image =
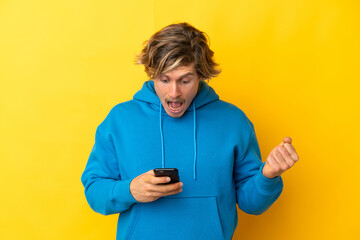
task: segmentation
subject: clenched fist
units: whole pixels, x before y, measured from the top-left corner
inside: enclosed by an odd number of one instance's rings
[[[154,201],[163,196],[171,195],[176,194],[182,191],[183,184],[181,182],[165,185],[160,185],[158,184],[170,182],[168,181],[172,180],[168,177],[155,177],[154,170],[149,170],[151,171],[146,172],[133,179],[130,184],[130,191],[132,195],[137,201],[142,202],[150,202]]]
[[[267,158],[267,159],[262,171],[263,175],[268,178],[273,178],[279,176],[284,172],[293,166],[299,159],[299,157],[291,143],[292,143],[292,139],[289,137],[287,137],[282,140],[284,141],[272,150]]]

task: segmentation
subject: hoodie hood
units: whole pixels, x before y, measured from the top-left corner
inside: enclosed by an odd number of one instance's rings
[[[197,147],[196,124],[196,110],[207,104],[215,101],[219,99],[219,97],[211,87],[204,81],[199,81],[199,89],[197,94],[190,105],[186,111],[187,112],[193,111],[193,146],[194,150],[193,167],[193,172],[194,180],[198,179],[197,178]],[[162,119],[163,112],[167,115],[166,111],[162,105],[160,100],[155,91],[154,85],[153,81],[146,81],[143,85],[142,89],[137,92],[134,96],[134,100],[138,100],[144,102],[149,103],[154,110],[159,112],[159,127],[161,139],[162,161],[162,167],[165,168],[165,158],[164,139]]]

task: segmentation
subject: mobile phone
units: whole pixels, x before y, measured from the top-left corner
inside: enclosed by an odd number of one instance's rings
[[[174,168],[157,168],[153,170],[155,171],[154,172],[156,177],[165,177],[163,176],[169,177],[171,178],[170,182],[166,183],[161,183],[161,185],[176,183],[180,181],[179,175],[178,173],[178,169]]]

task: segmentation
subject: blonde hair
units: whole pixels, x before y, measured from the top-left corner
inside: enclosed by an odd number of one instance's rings
[[[194,27],[187,23],[178,23],[169,25],[152,35],[150,39],[144,42],[144,47],[139,55],[137,55],[136,60],[137,64],[143,64],[146,72],[150,79],[155,79],[161,74],[171,71],[180,65],[184,65],[186,66],[193,63],[196,71],[200,79],[205,80],[216,76],[222,71],[215,68],[219,65],[213,61],[214,52],[209,48],[207,35]]]

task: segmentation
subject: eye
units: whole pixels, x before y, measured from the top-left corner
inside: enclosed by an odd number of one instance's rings
[[[183,84],[187,84],[190,83],[191,80],[187,78],[185,79],[183,79],[182,82]]]
[[[164,83],[168,83],[170,81],[166,78],[160,78],[160,82]]]

